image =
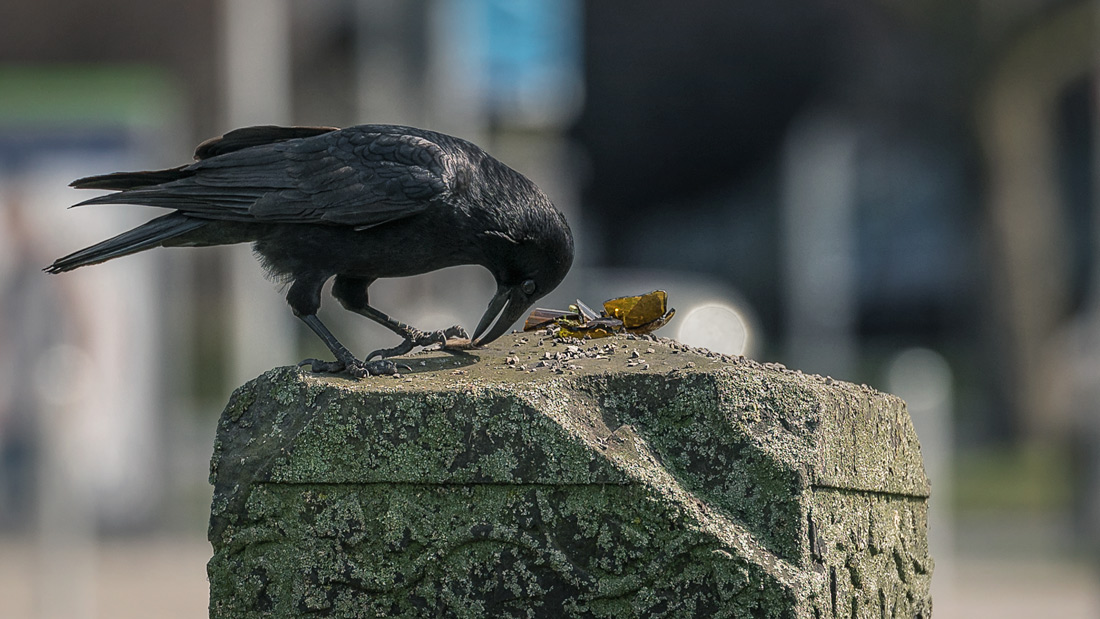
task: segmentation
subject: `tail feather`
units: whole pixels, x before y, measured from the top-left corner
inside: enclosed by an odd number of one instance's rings
[[[59,273],[69,271],[84,266],[96,264],[115,258],[135,253],[158,246],[166,241],[206,225],[207,221],[194,219],[178,213],[171,213],[157,218],[114,237],[58,259],[43,270],[49,273]]]
[[[180,166],[175,168],[160,170],[132,172],[121,172],[87,177],[75,180],[69,186],[81,189],[124,190],[153,186],[191,176],[195,173],[184,169],[188,166]]]
[[[147,188],[141,187],[98,196],[73,204],[70,208],[101,204],[129,204],[163,208],[171,208],[187,212],[194,215],[204,212],[218,214],[220,219],[237,219],[252,220],[247,210],[263,194],[252,188],[206,188],[201,186],[175,187],[156,186]],[[215,202],[218,206],[210,207]]]

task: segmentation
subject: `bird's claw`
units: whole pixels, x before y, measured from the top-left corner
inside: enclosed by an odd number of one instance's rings
[[[365,358],[365,362],[369,363],[375,357],[380,357],[382,360],[390,357],[399,356],[408,353],[416,344],[411,340],[407,339],[396,347],[388,349],[380,349],[370,352]]]
[[[413,369],[409,366],[404,364],[396,363],[387,359],[380,359],[372,361],[364,361],[360,367],[364,368],[371,376],[386,375],[397,375],[400,367],[410,372]]]
[[[466,330],[462,327],[458,325],[454,325],[442,331],[445,340],[456,339],[469,339],[469,336]]]
[[[338,373],[344,370],[345,363],[338,361],[327,361],[310,358],[302,361],[298,363],[298,367],[309,366],[311,372],[318,373]]]
[[[460,326],[456,325],[442,331],[445,339],[441,347],[446,350],[468,350],[473,348],[474,346],[466,330]]]
[[[411,330],[404,341],[396,347],[376,350],[367,355],[365,360],[369,361],[375,357],[380,357],[384,359],[409,353],[415,347],[425,347],[438,344],[445,349],[462,349],[469,348],[469,336],[463,327],[455,325],[444,330],[425,332],[417,330]]]
[[[326,361],[315,359],[306,359],[298,364],[299,368],[309,364],[311,372],[320,373],[338,373],[345,372],[357,378],[363,378],[368,376],[391,375],[396,375],[401,367],[411,372],[411,367],[404,364],[396,363],[387,359],[381,359],[374,361],[355,361],[351,363],[346,363],[342,361]]]

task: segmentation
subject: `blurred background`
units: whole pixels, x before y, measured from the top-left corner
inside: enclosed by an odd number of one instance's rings
[[[937,617],[1100,617],[1100,121],[1100,2],[1050,0],[774,0],[770,2],[616,0],[102,0],[92,3],[40,0],[0,4],[0,617],[191,617],[205,614],[209,459],[217,416],[235,386],[273,366],[327,353],[286,309],[280,287],[263,278],[247,247],[155,251],[57,277],[40,272],[51,260],[148,219],[154,212],[130,205],[64,209],[89,195],[66,187],[75,178],[106,172],[180,165],[199,141],[248,124],[409,123],[469,138],[536,181],[570,218],[578,244],[574,271],[541,306],[563,308],[578,297],[595,307],[607,298],[665,288],[678,315],[659,335],[876,387],[908,400],[933,484],[934,601]],[[470,267],[372,286],[374,305],[422,328],[476,323],[494,287],[487,271]],[[327,302],[322,317],[359,353],[395,344],[390,333]]]

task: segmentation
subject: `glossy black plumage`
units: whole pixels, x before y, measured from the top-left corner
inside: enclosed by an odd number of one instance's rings
[[[76,180],[73,187],[116,190],[77,204],[136,204],[174,209],[167,214],[106,241],[59,259],[45,270],[54,274],[159,246],[202,246],[249,242],[271,274],[292,282],[286,298],[293,311],[322,338],[338,359],[335,363],[314,363],[315,369],[366,374],[393,370],[392,364],[361,363],[316,318],[322,284],[335,275],[333,294],[347,308],[379,322],[405,338],[400,346],[367,355],[386,357],[461,334],[457,327],[447,332],[424,333],[389,318],[368,305],[367,288],[377,278],[409,276],[459,264],[481,264],[494,275],[499,287],[473,336],[478,345],[496,339],[538,299],[558,285],[572,264],[573,242],[567,222],[535,184],[465,140],[431,131],[402,126],[366,125],[339,130],[325,127],[248,127],[202,143],[195,152],[196,163],[165,170],[102,175]]]

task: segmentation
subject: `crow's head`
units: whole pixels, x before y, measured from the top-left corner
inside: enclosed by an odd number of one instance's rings
[[[483,234],[486,261],[485,265],[493,274],[497,283],[497,290],[473,334],[474,344],[481,345],[491,342],[507,331],[513,323],[524,315],[536,300],[551,292],[564,278],[572,264],[574,252],[572,233],[564,217],[540,192],[537,200],[531,202],[520,217],[511,219],[507,231],[492,230]]]

